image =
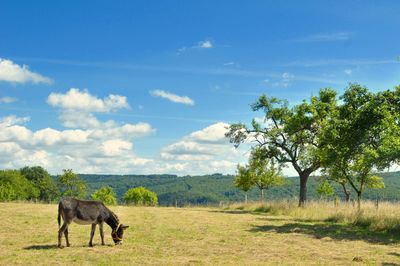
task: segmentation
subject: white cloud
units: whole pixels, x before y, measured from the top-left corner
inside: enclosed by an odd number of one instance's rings
[[[114,156],[123,154],[128,151],[132,150],[133,144],[127,141],[116,139],[111,139],[113,140],[108,140],[102,143],[101,148],[105,156]]]
[[[103,99],[90,95],[89,92],[72,89],[64,94],[51,93],[48,98],[48,103],[53,106],[61,108],[59,119],[61,123],[66,129],[60,130],[52,128],[47,128],[36,130],[29,129],[26,124],[31,120],[27,117],[18,117],[14,115],[0,118],[0,165],[9,168],[18,168],[27,165],[41,165],[45,167],[52,173],[58,173],[63,169],[70,168],[77,172],[84,173],[129,173],[151,169],[143,166],[152,163],[151,159],[138,157],[133,150],[133,140],[139,137],[144,137],[152,134],[156,131],[150,124],[142,122],[136,123],[121,123],[113,120],[101,121],[93,113],[105,113],[129,107],[125,96],[111,94]]]
[[[4,117],[0,119],[0,128],[8,126],[23,124],[31,120],[30,119],[29,117],[24,117],[20,118],[15,116],[16,115],[9,115],[11,116]]]
[[[200,48],[205,49],[209,49],[213,47],[213,43],[209,40],[205,40],[200,42],[199,42],[197,47]]]
[[[227,66],[232,66],[236,64],[233,62],[227,62],[222,65]]]
[[[133,173],[135,166],[149,164],[152,160],[139,157],[134,153],[132,139],[150,134],[155,131],[148,123],[128,124],[119,125],[116,121],[100,122],[99,128],[75,129],[58,130],[51,128],[46,128],[34,131],[23,125],[28,122],[29,118],[21,118],[14,116],[10,116],[0,119],[0,164],[8,168],[18,168],[27,165],[41,165],[47,167],[50,172],[57,173],[66,168],[70,168],[82,173]],[[143,167],[142,171],[148,169]]]
[[[5,96],[7,97],[1,97],[0,99],[0,103],[8,103],[6,104],[16,102],[17,100],[16,98]]]
[[[240,149],[235,149],[224,135],[227,130],[228,124],[222,122],[218,122],[200,130],[191,133],[180,140],[161,149],[160,155],[162,160],[159,166],[159,172],[166,171],[169,173],[190,174],[204,174],[217,172],[228,173],[235,173],[237,163],[246,161],[248,155],[246,149],[243,145]],[[166,167],[166,165],[178,165],[178,168]]]
[[[35,83],[42,83],[49,84],[53,83],[51,79],[34,72],[30,71],[28,66],[24,65],[20,66],[21,65],[16,64],[10,60],[0,58],[0,81],[15,83],[26,83],[30,82]]]
[[[352,74],[352,70],[350,69],[345,69],[344,72],[345,74],[350,75]]]
[[[194,140],[198,142],[213,143],[225,143],[228,139],[224,136],[227,131],[228,124],[222,122],[218,122],[201,130],[197,131],[194,132],[189,135],[189,138]]]
[[[306,37],[292,40],[294,42],[329,42],[346,41],[350,39],[353,34],[354,33],[348,32],[333,32],[331,33],[327,33],[315,34],[307,36]]]
[[[213,41],[205,39],[207,40],[199,41],[196,45],[190,46],[188,47],[184,46],[178,49],[177,48],[176,54],[177,56],[181,55],[186,52],[193,50],[200,49],[210,49],[214,47]]]
[[[290,86],[291,85],[293,80],[295,77],[294,75],[288,72],[285,72],[278,76],[278,79],[272,79],[274,80],[269,79],[265,79],[264,78],[263,83],[267,84],[272,87],[282,87],[286,88]]]
[[[186,96],[179,96],[175,94],[166,91],[160,90],[153,90],[149,92],[151,93],[150,94],[155,97],[159,97],[164,98],[170,101],[175,103],[179,103],[187,105],[194,105],[194,100]]]
[[[100,99],[95,96],[91,95],[86,89],[82,91],[76,88],[72,88],[66,93],[52,93],[48,96],[47,103],[52,106],[67,110],[81,111],[86,112],[105,112],[105,113],[118,110],[118,109],[129,108],[129,104],[127,102],[127,98],[124,96],[110,94],[109,96],[103,99]]]

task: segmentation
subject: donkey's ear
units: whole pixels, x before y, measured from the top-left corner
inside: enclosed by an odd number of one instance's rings
[[[121,225],[121,228],[124,230],[128,228],[129,228],[129,226],[123,225]]]

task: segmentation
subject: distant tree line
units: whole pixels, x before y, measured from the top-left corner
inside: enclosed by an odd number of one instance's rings
[[[25,167],[18,170],[0,170],[0,201],[7,201],[24,200],[46,202],[53,202],[58,200],[62,197],[67,197],[86,198],[88,184],[70,169],[64,169],[63,174],[53,179],[47,171],[42,166],[35,166],[33,167]],[[155,206],[158,202],[157,194],[143,187],[129,189],[125,194],[124,199],[125,203],[129,204]],[[112,188],[108,186],[104,186],[92,193],[90,199],[99,200],[109,205],[113,205],[117,204],[117,198],[115,193]]]

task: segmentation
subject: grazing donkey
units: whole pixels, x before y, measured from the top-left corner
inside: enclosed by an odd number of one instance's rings
[[[92,224],[89,245],[91,247],[93,246],[92,242],[95,231],[96,225],[99,225],[102,246],[104,243],[104,237],[103,224],[106,223],[111,227],[112,231],[111,235],[115,245],[122,244],[123,232],[128,227],[119,223],[118,217],[100,201],[92,201],[80,200],[72,198],[64,198],[59,202],[58,213],[58,223],[59,227],[58,236],[58,247],[62,248],[61,243],[62,234],[64,233],[67,247],[70,246],[68,238],[68,226],[73,221],[79,224]],[[60,228],[60,218],[62,217],[64,222]]]

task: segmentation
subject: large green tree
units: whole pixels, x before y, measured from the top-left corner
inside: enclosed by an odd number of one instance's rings
[[[35,200],[39,198],[40,192],[31,181],[27,180],[24,175],[23,176],[19,170],[0,170],[0,201],[25,200]]]
[[[297,172],[299,176],[300,185],[299,206],[304,206],[307,195],[307,182],[310,175],[321,167],[320,155],[317,151],[320,146],[319,137],[331,120],[331,116],[336,110],[336,92],[331,89],[323,89],[308,102],[304,101],[300,104],[289,107],[287,101],[263,95],[252,105],[253,111],[263,111],[264,117],[262,124],[254,118],[250,126],[240,123],[230,125],[229,129],[226,135],[236,147],[245,142],[253,142],[260,150],[264,157],[269,158],[274,158],[279,164],[290,164]]]
[[[52,178],[46,170],[40,166],[28,167],[29,166],[20,169],[21,174],[25,176],[29,180],[30,180],[39,191],[40,192],[39,199],[43,201],[51,202],[59,197],[59,191],[56,184]]]
[[[338,111],[336,115],[325,131],[321,138],[322,147],[319,151],[321,155],[324,171],[331,179],[340,183],[347,182],[356,193],[359,209],[362,195],[366,188],[384,188],[383,179],[374,173],[389,166],[398,159],[399,143],[399,117],[398,107],[399,99],[398,88],[394,91],[388,91],[377,93],[372,93],[365,87],[355,84],[351,84],[346,90],[341,99],[344,103],[338,107]]]
[[[76,174],[70,169],[64,169],[63,171],[63,175],[59,176],[59,183],[62,195],[65,196],[69,196],[73,197],[84,198],[86,194],[87,186],[85,182]]]

